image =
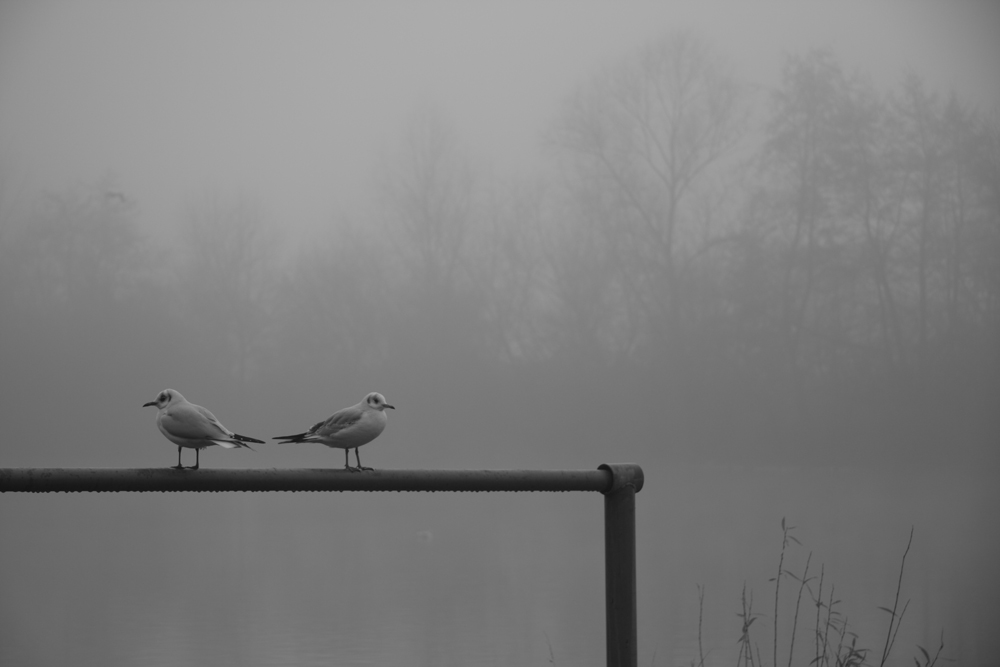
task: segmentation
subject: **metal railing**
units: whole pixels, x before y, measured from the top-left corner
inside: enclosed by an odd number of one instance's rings
[[[612,667],[637,667],[635,496],[643,487],[644,477],[641,468],[634,464],[603,464],[596,470],[378,470],[355,473],[342,469],[283,469],[239,470],[205,469],[195,471],[166,469],[12,468],[0,469],[0,492],[44,493],[59,492],[248,492],[284,491],[511,492],[555,492],[582,491],[599,492],[604,495],[606,626],[607,666]]]

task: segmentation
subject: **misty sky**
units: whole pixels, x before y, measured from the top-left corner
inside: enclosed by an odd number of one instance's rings
[[[818,46],[831,48],[848,69],[858,68],[890,86],[910,67],[940,91],[954,87],[966,100],[990,110],[998,104],[1000,5],[988,2],[797,2],[543,3],[95,2],[5,2],[0,5],[0,148],[6,184],[26,194],[96,183],[109,176],[140,207],[142,223],[162,230],[183,216],[184,203],[207,191],[253,194],[274,221],[307,231],[356,206],[378,160],[398,145],[408,117],[421,110],[437,111],[453,122],[466,149],[505,172],[529,171],[537,161],[540,134],[574,86],[650,39],[671,30],[690,29],[706,37],[720,54],[732,60],[743,80],[766,85],[775,81],[781,56]]]

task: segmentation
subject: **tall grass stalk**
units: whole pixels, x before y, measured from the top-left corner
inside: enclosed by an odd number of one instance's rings
[[[783,565],[785,553],[790,540],[802,545],[791,533],[795,526],[787,525],[785,517],[782,517],[781,524],[783,535],[781,553],[780,551],[777,576],[769,581],[775,581],[775,596],[773,622],[773,652],[772,659],[773,667],[777,667],[778,627],[778,615],[779,603],[780,581],[783,574]]]
[[[787,667],[792,667],[800,614],[805,613],[800,605],[807,590],[816,609],[813,632],[814,638],[814,654],[807,667],[870,667],[874,665],[874,650],[859,646],[860,636],[851,628],[848,616],[840,612],[841,600],[836,598],[836,586],[826,578],[825,564],[821,564],[819,576],[810,576],[813,552],[808,553],[801,577],[784,568],[785,557],[791,542],[802,545],[791,532],[796,528],[781,520],[782,543],[779,555],[777,576],[768,580],[775,584],[774,622],[772,666],[777,664],[778,628],[781,578],[787,576],[800,583],[791,623]],[[751,629],[754,622],[763,615],[753,611],[753,590],[744,582],[741,593],[741,606],[736,615],[741,621],[736,667],[764,667],[759,644],[751,638]],[[879,607],[891,617],[878,667],[885,667],[894,648],[901,624],[909,605],[909,599],[899,608],[903,576],[908,555],[913,543],[914,531],[913,526],[901,559],[893,608]],[[690,667],[705,667],[706,656],[703,643],[703,629],[705,585],[696,583],[698,594],[698,658],[690,661]],[[916,646],[920,653],[912,658],[916,667],[937,667],[939,662],[951,662],[950,658],[942,657],[945,644],[943,634],[933,655],[921,645]]]
[[[897,615],[898,604],[906,558],[912,544],[914,529],[912,525],[907,545],[902,558],[893,608],[891,610],[884,607],[878,607],[890,614],[890,620],[885,643],[880,663],[880,667],[884,666],[887,659],[891,651],[903,617],[908,606],[909,600],[905,603],[902,611]]]
[[[944,647],[943,630],[942,630],[938,648],[932,659],[928,652],[928,651],[921,646],[916,646],[920,650],[924,657],[924,662],[922,665],[918,659],[914,658],[914,662],[916,663],[916,667],[934,667],[940,658],[941,653]]]
[[[703,617],[704,585],[698,584],[699,602],[698,636],[699,662],[699,667],[704,667],[704,656],[702,638]]]
[[[823,606],[822,599],[825,571],[825,564],[821,564],[821,572],[819,580],[819,586],[817,594],[812,598],[816,607],[816,619],[814,633],[815,657],[812,663],[818,667],[822,667],[821,660],[820,644],[822,637],[820,630],[821,613]],[[812,591],[810,588],[810,593],[812,596]]]
[[[742,632],[739,641],[740,648],[737,663],[737,667],[755,667],[752,646],[750,636],[750,628],[752,624],[758,616],[752,612],[753,597],[751,590],[749,605],[747,601],[747,595],[746,584],[744,583],[741,597],[742,609],[737,615],[742,619]],[[758,648],[758,657],[756,665],[761,665]]]
[[[813,632],[814,638],[814,656],[808,663],[810,667],[863,667],[876,663],[867,661],[875,655],[870,649],[859,646],[859,635],[851,629],[848,617],[840,612],[838,608],[842,601],[836,598],[836,586],[826,580],[825,565],[821,565],[820,576],[810,576],[812,552],[808,554],[801,578],[783,566],[791,542],[802,545],[791,532],[795,529],[782,518],[782,543],[779,555],[777,576],[768,580],[775,585],[773,648],[772,665],[776,667],[778,660],[778,623],[780,608],[780,585],[782,577],[788,576],[800,583],[791,624],[791,635],[789,641],[787,667],[792,667],[803,594],[808,591],[816,610]],[[753,612],[753,593],[744,582],[741,597],[741,609],[737,614],[742,623],[736,667],[764,667],[759,645],[751,640],[751,628],[755,620],[762,615]],[[902,582],[907,556],[912,546],[914,530],[911,526],[909,538],[901,560],[893,608],[878,607],[889,614],[890,621],[878,667],[884,667],[893,651],[901,624],[909,605],[909,600],[899,607]],[[936,667],[939,661],[948,661],[941,656],[944,646],[943,633],[937,651],[932,655],[927,649],[918,645],[921,656],[914,657],[915,667]],[[702,632],[705,588],[699,583],[698,650],[698,667],[704,667],[705,661]]]
[[[790,642],[789,653],[788,667],[791,667],[793,658],[795,641],[797,630],[797,622],[799,617],[801,600],[803,592],[808,585],[809,580],[808,575],[812,553],[811,551],[808,556],[803,575],[800,580],[800,585],[793,620],[792,630]],[[789,572],[787,574],[792,577],[798,579],[793,573]]]

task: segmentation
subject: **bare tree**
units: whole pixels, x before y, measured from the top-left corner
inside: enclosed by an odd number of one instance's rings
[[[273,321],[274,303],[279,277],[277,262],[279,245],[275,230],[269,227],[259,204],[247,196],[240,196],[228,203],[218,193],[208,193],[188,204],[181,264],[178,269],[189,327],[198,332],[200,342],[209,345],[235,379],[244,384],[255,368]]]
[[[972,156],[970,175],[977,193],[978,210],[962,220],[968,224],[963,233],[963,246],[966,250],[963,274],[959,288],[968,306],[969,317],[979,330],[984,332],[986,341],[995,342],[1000,335],[1000,107],[977,124],[973,134],[975,150]],[[1000,369],[1000,348],[987,342],[985,355],[994,369]]]
[[[930,328],[931,302],[937,252],[939,225],[935,224],[940,218],[942,202],[942,172],[945,148],[942,143],[940,99],[926,91],[921,80],[910,75],[904,82],[901,97],[897,104],[897,113],[904,124],[906,136],[905,155],[907,169],[912,175],[912,188],[917,211],[912,222],[912,232],[916,245],[917,327],[916,326],[918,355],[922,356],[927,350]]]
[[[946,332],[949,339],[950,361],[960,353],[967,358],[970,348],[976,350],[974,359],[977,366],[1000,368],[1000,348],[986,341],[996,341],[1000,334],[1000,203],[1000,113],[992,116],[974,113],[952,95],[943,109],[942,130],[945,136],[945,163],[942,168],[944,187],[942,213],[945,258],[942,266],[944,289]]]
[[[899,286],[894,284],[895,260],[899,253],[907,191],[907,176],[894,164],[898,143],[898,134],[890,110],[870,86],[856,84],[848,88],[839,106],[839,128],[835,130],[838,139],[832,150],[835,166],[835,184],[839,191],[837,213],[849,220],[856,221],[862,230],[861,235],[849,233],[840,241],[856,259],[847,261],[847,268],[857,268],[844,278],[870,278],[877,304],[874,318],[868,312],[868,290],[859,284],[855,285],[847,317],[849,321],[839,340],[839,344],[878,347],[886,369],[905,367],[907,350],[899,304]]]
[[[297,365],[301,374],[315,373],[326,376],[335,371],[341,377],[384,361],[391,349],[391,333],[398,324],[392,317],[397,308],[392,279],[394,257],[387,257],[386,248],[391,245],[385,234],[367,219],[357,220],[345,215],[334,219],[336,234],[328,242],[311,244],[299,251],[288,279],[282,282],[277,307],[277,318],[287,360]]]
[[[900,129],[898,144],[899,166],[906,179],[904,223],[908,248],[898,270],[909,276],[915,289],[914,322],[914,354],[923,372],[929,372],[928,364],[939,363],[965,345],[958,341],[967,334],[965,320],[972,324],[981,302],[980,296],[996,292],[990,281],[980,282],[977,277],[989,275],[975,270],[976,258],[985,248],[997,248],[996,213],[989,210],[990,183],[988,163],[982,159],[990,150],[989,133],[981,130],[987,126],[953,95],[946,100],[928,90],[916,75],[910,74],[905,79],[898,95],[893,96],[893,110]]]
[[[469,161],[462,155],[454,128],[441,116],[428,111],[411,117],[400,150],[383,164],[377,176],[378,197],[384,197],[386,221],[396,250],[409,272],[409,279],[418,281],[425,289],[441,294],[453,293],[462,282],[463,256],[474,213],[475,177]]]
[[[11,253],[7,259],[19,272],[18,284],[23,299],[33,307],[54,310],[96,322],[107,316],[116,301],[134,287],[137,277],[145,270],[146,248],[137,224],[138,208],[134,201],[109,197],[105,188],[81,186],[60,193],[52,192],[44,194],[26,215],[28,223],[11,230],[5,244]]]
[[[398,317],[406,322],[407,336],[395,344],[398,349],[418,344],[441,350],[447,347],[452,355],[480,347],[484,339],[479,328],[481,309],[475,298],[470,255],[471,237],[479,226],[480,191],[475,170],[464,154],[451,124],[439,114],[425,112],[414,115],[406,128],[399,150],[384,159],[376,174],[375,195],[380,205],[374,223],[385,237],[386,253],[393,259],[385,265],[398,297]]]
[[[547,189],[541,182],[520,181],[500,182],[493,179],[486,195],[480,222],[470,243],[471,269],[475,293],[480,304],[485,335],[499,358],[509,361],[545,357],[547,352],[549,321],[548,316],[552,275],[544,256],[544,248],[547,241],[546,232],[550,225]]]
[[[0,169],[0,312],[6,313],[0,326],[10,326],[10,321],[16,319],[11,313],[18,299],[18,292],[22,289],[20,285],[20,274],[31,265],[22,254],[21,242],[26,238],[25,230],[27,226],[28,216],[24,209],[25,203],[21,187],[14,187],[13,178],[8,167],[4,164]]]
[[[838,220],[834,214],[836,169],[835,158],[843,106],[849,97],[849,84],[839,65],[827,51],[814,51],[803,57],[791,57],[786,61],[781,85],[773,92],[770,116],[765,126],[765,140],[762,162],[769,176],[776,179],[773,211],[779,233],[785,240],[781,288],[781,307],[779,331],[785,350],[787,366],[795,386],[800,384],[805,363],[802,358],[810,313],[823,311],[816,303],[817,283],[826,268],[836,263]]]
[[[688,33],[672,33],[643,47],[637,55],[596,76],[568,99],[548,138],[566,164],[567,186],[579,217],[594,211],[595,200],[602,216],[599,229],[602,251],[613,257],[618,290],[629,305],[629,319],[634,326],[655,331],[654,338],[663,337],[676,324],[680,268],[684,253],[692,254],[699,235],[686,228],[696,217],[697,196],[711,184],[714,169],[733,156],[748,121],[747,97],[724,62],[717,58],[703,41]]]

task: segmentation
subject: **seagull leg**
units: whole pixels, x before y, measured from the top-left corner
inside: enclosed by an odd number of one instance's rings
[[[358,470],[349,465],[349,449],[345,449],[345,469],[351,472],[355,472]]]
[[[373,468],[361,466],[360,461],[358,447],[353,450],[355,451],[356,459],[358,465],[357,469],[360,471],[373,470]]]
[[[180,470],[184,469],[181,463],[181,451],[182,447],[178,446],[178,463],[177,465],[172,467],[172,469]]]
[[[197,470],[199,469],[200,461],[200,449],[196,448],[195,447],[196,455],[196,464],[193,466],[188,467],[188,469],[193,470]]]

